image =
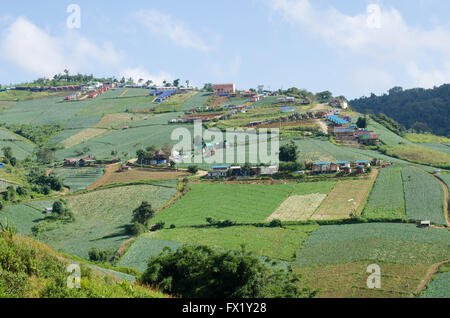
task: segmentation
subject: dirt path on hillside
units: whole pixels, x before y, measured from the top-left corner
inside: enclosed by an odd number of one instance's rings
[[[328,125],[322,120],[316,120],[316,123],[319,124],[320,127],[323,133],[328,134]]]
[[[446,222],[447,220],[447,225],[450,226],[450,214],[449,203],[450,205],[449,198],[449,190],[446,184],[439,178],[435,176],[434,176],[441,184],[444,190],[444,202],[448,203],[446,204],[444,204],[445,213]]]
[[[328,104],[317,104],[313,109],[312,107],[312,111],[318,111],[323,110],[328,108]]]
[[[446,219],[447,225],[450,226],[450,214],[449,203],[450,205],[449,196],[449,190],[445,182],[443,182],[440,178],[433,174],[426,171],[421,168],[413,166],[411,166],[431,175],[440,183],[443,188],[444,196],[444,215]]]
[[[119,97],[123,97],[128,91],[128,89],[127,89],[123,92],[122,93]]]
[[[16,182],[11,181],[1,178],[0,177],[0,181],[8,183],[13,184],[20,186],[22,185]]]
[[[415,292],[416,295],[419,295],[428,284],[430,281],[432,277],[437,271],[440,266],[448,262],[450,262],[450,259],[449,259],[433,265],[432,265],[430,269],[427,272],[424,278],[420,283],[417,288]]]

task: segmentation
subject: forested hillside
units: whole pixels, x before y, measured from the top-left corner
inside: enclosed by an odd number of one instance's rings
[[[368,110],[372,113],[377,114],[383,113],[397,121],[408,129],[412,129],[418,132],[432,132],[438,135],[446,136],[450,135],[450,127],[448,123],[450,119],[450,84],[446,84],[432,89],[425,89],[419,88],[404,90],[400,87],[391,88],[388,93],[381,96],[377,96],[373,94],[369,97],[364,97],[350,101],[350,105],[357,111],[364,113]]]

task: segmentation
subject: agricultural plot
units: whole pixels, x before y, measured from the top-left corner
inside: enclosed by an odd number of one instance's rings
[[[66,148],[74,147],[75,146],[79,144],[87,141],[106,132],[106,130],[104,129],[90,128],[86,128],[60,142],[60,144]]]
[[[443,272],[445,273],[440,273],[436,275],[426,289],[420,296],[422,298],[450,298],[450,288],[449,290],[450,282],[450,272]]]
[[[440,152],[445,153],[450,155],[450,144],[431,143],[426,143],[424,144],[418,144],[418,146],[429,148]]]
[[[125,233],[124,225],[129,224],[132,218],[132,211],[144,201],[149,201],[154,209],[161,207],[176,193],[176,189],[147,185],[136,185],[97,191],[66,198],[70,209],[74,212],[76,222],[61,225],[57,228],[40,234],[38,239],[49,245],[56,250],[86,258],[90,249],[95,247],[101,250],[117,250],[123,242],[131,237]],[[35,201],[31,203],[37,207],[48,206],[52,202],[42,201]]]
[[[421,264],[430,265],[448,259],[450,255],[449,245],[450,241],[450,233],[444,229],[422,229],[413,224],[387,223],[369,223],[365,224],[337,225],[322,226],[312,234],[299,252],[295,265],[299,267],[307,267],[363,261],[367,261],[404,264]]]
[[[177,242],[167,241],[155,239],[144,236],[140,236],[136,241],[129,249],[120,259],[117,264],[118,267],[124,267],[133,268],[143,272],[147,269],[148,258],[159,256],[163,250],[163,249],[167,247],[173,250],[175,250],[184,244],[183,243]]]
[[[402,145],[397,147],[388,148],[386,152],[388,155],[393,156],[407,160],[415,163],[433,166],[446,168],[450,168],[450,154],[432,149],[413,145]]]
[[[366,272],[368,267],[372,263],[367,261],[360,261],[341,264],[324,265],[320,266],[296,268],[295,271],[303,276],[308,286],[315,289],[319,289],[318,298],[348,298],[363,297],[376,298],[380,297],[397,298],[411,297],[416,288],[427,272],[428,266],[421,264],[406,265],[402,264],[385,263],[377,262],[382,272],[381,289],[369,289],[367,286],[367,280],[370,274]]]
[[[149,109],[155,107],[152,103],[153,99],[149,96],[145,95],[141,96],[129,97],[109,97],[109,92],[101,95],[95,99],[89,101],[89,107],[79,112],[78,115],[83,116],[98,115],[102,115],[116,113],[123,113],[128,111],[145,109]]]
[[[346,180],[338,182],[334,188],[317,210],[312,217],[313,220],[323,220],[348,218],[354,215],[359,215],[366,202],[366,200],[372,188],[376,175],[377,170],[374,170],[370,178],[357,180]]]
[[[277,99],[279,98],[274,96],[270,96],[254,103],[252,104],[256,107],[263,107],[272,106],[277,103]]]
[[[447,223],[444,214],[444,195],[443,188],[439,182],[431,175],[418,169],[408,167],[401,170],[404,188],[406,207],[406,215],[408,219],[419,221],[428,220],[435,224],[442,225],[446,225]]]
[[[283,221],[296,221],[307,220],[311,217],[322,202],[326,198],[326,194],[311,194],[309,195],[298,195],[292,196],[285,200],[275,212],[269,216],[268,221],[276,219]]]
[[[445,183],[446,183],[447,186],[450,192],[450,174],[448,173],[444,173],[446,174],[442,174],[438,175],[439,178]]]
[[[170,125],[160,125],[156,126],[146,126],[117,131],[112,131],[103,135],[93,138],[74,147],[56,151],[56,159],[62,161],[64,158],[79,157],[78,154],[82,149],[86,148],[90,149],[89,153],[94,155],[98,159],[112,157],[111,153],[115,152],[122,158],[127,159],[134,158],[137,150],[150,145],[154,145],[161,148],[166,143],[175,144],[175,141],[171,141],[171,137],[172,131],[176,128],[184,128],[193,129],[193,125],[180,125],[175,127]]]
[[[83,168],[57,168],[52,171],[53,174],[61,178],[64,185],[70,189],[70,192],[74,192],[80,190],[86,189],[97,180],[103,176],[104,171],[104,167],[85,167]]]
[[[22,160],[32,154],[34,150],[34,146],[31,142],[27,142],[24,138],[13,133],[5,129],[0,128],[0,150],[5,147],[11,147],[13,154],[17,159]],[[1,155],[4,154],[0,151]]]
[[[120,165],[108,165],[105,170],[105,174],[100,178],[90,185],[89,189],[93,189],[103,185],[118,183],[131,182],[145,180],[169,180],[173,179],[177,180],[180,176],[181,177],[189,175],[189,173],[181,171],[161,170],[145,168],[139,168],[135,167],[128,171],[118,171]]]
[[[370,219],[405,219],[405,206],[403,186],[402,176],[400,168],[388,168],[386,169],[380,169],[378,176],[376,180],[368,201],[363,212],[363,217]]]
[[[277,209],[280,204],[285,200],[293,188],[293,184],[266,185],[228,184],[192,184],[188,186],[192,189],[181,199],[178,200],[170,207],[158,214],[155,218],[155,222],[163,221],[167,224],[174,224],[178,226],[198,225],[207,224],[206,218],[210,217],[221,220],[230,220],[242,223],[262,222]]]
[[[4,222],[6,220],[11,224],[15,226],[18,232],[23,235],[31,235],[31,228],[34,226],[44,218],[42,211],[25,205],[17,205],[13,206],[8,206],[0,211],[0,222]]]
[[[116,113],[114,114],[106,114],[99,123],[95,126],[96,128],[109,129],[120,129],[126,126],[131,126],[136,121],[138,121],[145,117],[145,116],[137,114],[123,113]]]
[[[165,125],[169,125],[169,121],[173,119],[175,119],[183,115],[185,113],[179,112],[169,112],[171,113],[156,114],[154,115],[144,116],[143,120],[136,122],[131,125],[131,127],[141,127],[146,126]],[[175,129],[178,125],[173,125],[171,126]]]
[[[197,107],[200,107],[206,104],[207,101],[212,94],[211,93],[207,93],[199,92],[184,102],[180,110],[184,112]]]
[[[253,227],[255,226],[237,226],[221,228],[210,227],[204,228],[179,228],[163,230],[150,234],[152,238],[159,240],[175,242],[180,242],[188,244],[201,245],[205,244],[215,249],[240,251],[244,243],[246,250],[254,253],[255,255],[268,257],[288,261],[295,259],[294,255],[306,240],[310,234],[319,227],[316,225],[305,225],[303,226],[287,226],[283,228]]]
[[[377,122],[373,120],[369,120],[367,127],[368,130],[373,131],[378,135],[380,139],[385,145],[390,146],[396,146],[401,144],[412,145],[412,143],[408,140],[396,134]]]
[[[341,147],[337,146],[330,142],[325,138],[307,138],[303,139],[292,139],[298,147],[299,153],[299,161],[326,161],[330,162],[343,160],[347,161],[366,160],[370,160],[375,158],[369,154],[366,155],[364,152],[360,153],[353,151],[353,148],[345,147]],[[280,146],[291,141],[287,140],[280,143]]]
[[[0,180],[0,192],[2,192],[6,191],[7,187],[10,186],[17,187],[13,184],[2,180]]]

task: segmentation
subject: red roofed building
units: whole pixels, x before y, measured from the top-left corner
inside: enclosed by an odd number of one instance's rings
[[[215,95],[230,94],[234,94],[236,93],[236,89],[235,84],[216,84],[214,85],[213,86],[214,93]]]

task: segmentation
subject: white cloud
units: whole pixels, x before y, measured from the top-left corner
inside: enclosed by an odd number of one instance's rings
[[[165,13],[155,10],[142,10],[134,14],[134,15],[138,20],[148,31],[150,33],[155,36],[164,37],[168,38],[174,45],[184,48],[193,49],[205,52],[211,51],[213,47],[205,41],[198,35],[191,30],[189,28],[183,21],[176,19]]]
[[[75,31],[69,31],[60,37],[51,36],[49,33],[44,31],[23,17],[19,17],[6,29],[1,40],[0,48],[3,58],[28,72],[43,76],[51,76],[57,73],[61,73],[66,68],[73,72],[84,72],[93,71],[101,67],[109,69],[115,68],[119,64],[121,59],[119,54],[114,49],[112,44],[106,43],[101,47],[80,35]]]
[[[173,77],[170,73],[163,71],[157,74],[151,74],[145,69],[141,67],[136,67],[138,68],[129,68],[122,71],[120,77],[124,77],[127,79],[131,77],[136,83],[139,79],[143,79],[144,81],[145,82],[149,80],[158,85],[162,85],[164,80],[165,81],[172,82],[173,78]]]
[[[407,84],[428,87],[450,81],[450,66],[444,64],[450,59],[450,31],[444,27],[436,26],[430,29],[425,29],[408,25],[399,11],[393,8],[385,8],[379,7],[379,29],[370,23],[373,13],[366,12],[351,16],[332,8],[322,11],[312,6],[309,0],[269,0],[269,5],[273,12],[281,13],[282,18],[302,32],[307,31],[311,36],[315,36],[322,40],[333,49],[356,57],[365,58],[365,65],[361,66],[360,74],[366,69],[383,68],[383,73],[370,72],[376,77],[385,78],[394,76],[388,73],[391,69],[400,67],[403,73],[408,75],[409,79],[405,82],[404,78],[396,80]]]
[[[242,59],[240,54],[239,53],[235,53],[232,59],[224,63],[214,63],[211,65],[211,69],[214,74],[218,79],[222,80],[233,79],[237,79],[237,77],[239,77],[242,63]]]

